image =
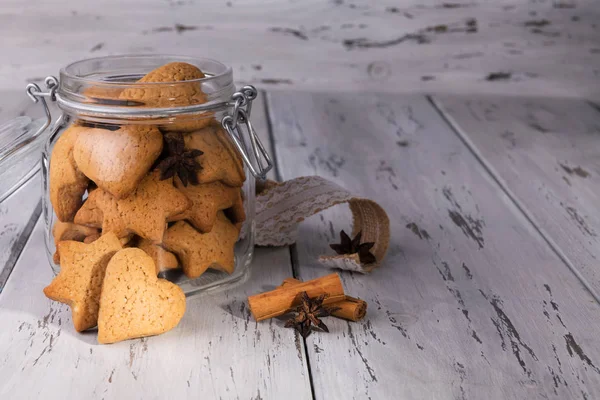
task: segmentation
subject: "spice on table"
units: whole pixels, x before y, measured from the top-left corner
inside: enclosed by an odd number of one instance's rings
[[[301,304],[297,307],[295,311],[298,314],[294,317],[285,322],[285,327],[292,327],[298,331],[304,339],[312,332],[311,326],[317,327],[325,332],[329,332],[329,330],[325,324],[320,318],[330,316],[335,311],[339,310],[339,307],[327,307],[322,304],[327,295],[325,293],[314,298],[310,298],[305,291],[300,294]]]
[[[330,305],[338,309],[332,312],[331,315],[335,317],[355,322],[361,320],[366,315],[367,303],[363,300],[349,296],[344,296],[346,298]],[[285,287],[288,285],[295,285],[301,283],[301,281],[294,278],[286,278],[280,287]]]
[[[280,316],[292,311],[301,304],[301,293],[306,292],[309,297],[317,297],[321,295],[326,295],[322,303],[326,305],[338,302],[345,299],[345,295],[341,280],[338,274],[334,273],[312,280],[280,288],[248,297],[248,303],[251,311],[256,321],[261,321],[270,318]]]
[[[182,133],[169,133],[164,136],[167,146],[168,152],[168,156],[159,163],[157,167],[160,171],[160,179],[163,180],[170,178],[176,175],[179,177],[183,185],[187,187],[188,182],[194,185],[198,185],[197,173],[203,167],[194,159],[204,153],[200,150],[194,149],[186,151]]]
[[[362,234],[360,230],[352,240],[343,229],[340,233],[340,238],[341,242],[338,244],[330,244],[330,247],[338,254],[343,255],[358,254],[360,262],[363,264],[371,264],[376,262],[376,258],[370,251],[374,244],[373,242],[360,243]]]

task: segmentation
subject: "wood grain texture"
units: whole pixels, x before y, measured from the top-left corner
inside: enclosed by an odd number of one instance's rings
[[[122,53],[176,53],[211,57],[232,65],[238,81],[255,83],[267,88],[441,92],[529,94],[600,97],[598,86],[600,47],[600,9],[596,0],[477,0],[473,1],[365,0],[273,0],[268,2],[253,0],[135,0],[131,1],[105,0],[100,8],[95,1],[68,1],[38,2],[30,0],[4,0],[0,6],[0,34],[4,39],[0,45],[5,62],[0,67],[0,87],[20,90],[29,80],[38,81],[69,63],[83,58]],[[508,73],[490,81],[485,78],[494,73]]]
[[[598,212],[600,201],[600,144],[598,138],[600,131],[600,111],[582,100],[540,98],[534,99],[509,99],[490,97],[441,97],[435,98],[441,110],[487,162],[503,185],[508,189],[549,239],[568,260],[596,294],[600,293],[600,269],[598,261],[600,257],[600,216]]]
[[[284,178],[315,173],[336,181],[357,194],[375,199],[389,212],[393,239],[384,265],[369,275],[342,273],[347,294],[365,299],[370,307],[364,321],[354,323],[328,318],[329,334],[315,333],[306,340],[316,398],[396,398],[477,399],[570,398],[591,399],[600,396],[600,345],[597,336],[600,308],[583,286],[536,232],[425,98],[388,95],[346,95],[269,93],[269,104],[280,170]],[[316,262],[317,255],[331,253],[327,243],[337,242],[339,229],[349,229],[349,211],[341,207],[307,219],[301,226],[300,239],[296,246],[300,277],[305,280],[329,273]]]
[[[17,116],[26,115],[34,109],[32,101],[27,96],[25,90],[25,84],[22,88],[11,90],[4,90],[0,91],[0,124],[2,124]]]
[[[9,277],[32,231],[34,225],[41,213],[41,175],[38,174],[29,181],[12,195],[0,204],[0,291],[1,293],[5,283]]]
[[[246,303],[248,295],[272,289],[292,274],[288,248],[256,249],[252,275],[247,283],[230,290],[209,296],[194,297],[188,301],[186,314],[178,327],[165,335],[106,346],[98,345],[95,333],[76,334],[73,330],[69,308],[44,298],[42,290],[53,277],[44,252],[42,219],[40,219],[0,298],[0,381],[0,398],[34,399],[42,396],[47,399],[84,398],[116,398],[141,399],[188,398],[259,399],[282,398],[291,392],[298,399],[312,399],[304,345],[294,331],[283,328],[283,321],[276,319],[258,325],[253,321]],[[264,106],[259,97],[252,113],[253,122],[266,145],[270,146]]]
[[[252,279],[240,287],[214,295],[195,297],[188,300],[186,313],[178,327],[160,336],[108,345],[97,345],[95,332],[79,334],[73,330],[69,308],[45,298],[41,290],[52,279],[52,273],[43,251],[43,231],[40,220],[0,298],[0,375],[0,398],[30,399],[101,398],[155,399],[176,398],[281,398],[290,391],[302,400],[311,398],[309,379],[301,342],[296,339],[293,331],[282,327],[284,322],[274,319],[260,325],[252,321],[246,302],[246,295],[274,288],[267,282],[280,282],[290,274],[284,267],[289,264],[289,253],[257,249]]]

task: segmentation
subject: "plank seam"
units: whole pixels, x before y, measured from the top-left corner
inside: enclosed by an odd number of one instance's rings
[[[272,153],[272,158],[274,165],[274,171],[276,180],[280,182],[282,181],[282,177],[280,173],[280,169],[279,160],[277,155],[276,146],[271,116],[270,112],[267,92],[262,92],[263,96],[264,108],[265,113],[269,140]],[[302,342],[303,344],[304,359],[306,360],[306,365],[311,394],[311,398],[315,400],[315,386],[313,380],[312,371],[306,338],[303,338]],[[294,278],[299,279],[299,273],[298,269],[299,265],[296,245],[294,244],[288,246],[290,257],[290,261],[292,276]],[[296,331],[294,333],[296,336],[300,334]]]
[[[588,100],[587,103],[594,109],[598,112],[600,112],[600,105],[594,102],[595,101]]]
[[[16,240],[11,247],[9,257],[4,268],[0,273],[0,293],[1,293],[12,273],[17,262],[30,239],[34,228],[40,217],[42,209],[41,200],[40,198],[30,218]]]
[[[476,146],[470,139],[468,135],[445,109],[442,103],[433,96],[427,95],[426,97],[445,122],[449,125],[458,137],[505,194],[553,251],[580,281],[583,285],[600,305],[600,297],[587,280],[570,260],[557,244],[536,220],[534,216],[510,189],[500,175],[486,159]]]
[[[271,157],[273,161],[273,171],[275,175],[276,180],[280,182],[282,181],[282,177],[281,177],[278,158],[277,153],[275,140],[273,131],[272,122],[268,102],[268,95],[265,91],[261,91],[266,119],[267,130],[270,146],[272,152]]]

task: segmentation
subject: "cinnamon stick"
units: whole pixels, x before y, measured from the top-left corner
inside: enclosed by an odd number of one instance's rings
[[[332,313],[333,316],[344,319],[356,322],[363,318],[366,315],[367,303],[363,300],[346,295],[344,299],[329,305],[341,308],[340,309]],[[290,285],[296,285],[302,282],[294,278],[286,278],[280,287],[287,287]]]
[[[271,291],[247,297],[250,309],[256,321],[259,321],[283,315],[291,311],[301,303],[299,294],[306,291],[309,297],[316,297],[323,294],[327,295],[322,304],[329,304],[338,302],[345,299],[342,283],[338,275],[335,273],[312,280],[285,287],[281,287]]]

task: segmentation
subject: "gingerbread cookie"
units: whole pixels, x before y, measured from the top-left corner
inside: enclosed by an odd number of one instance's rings
[[[156,127],[148,125],[126,125],[115,131],[95,128],[89,128],[81,130],[75,143],[73,152],[74,158],[78,168],[101,188],[108,192],[118,199],[124,198],[133,192],[160,154],[163,147],[163,136]]]
[[[135,242],[134,241],[134,246],[142,250],[152,258],[155,264],[156,268],[156,274],[160,273],[161,271],[178,268],[179,263],[175,255],[165,249],[160,245],[156,244],[151,241],[147,239],[141,238],[137,238]]]
[[[90,235],[85,238],[84,237],[83,243],[88,244],[90,244],[94,242],[99,239],[102,236],[99,230],[97,233]],[[123,243],[123,239],[125,238],[119,238],[119,239],[122,245]]]
[[[204,233],[210,232],[217,218],[217,212],[235,206],[238,211],[236,217],[243,218],[241,221],[237,220],[234,222],[240,222],[245,219],[245,215],[239,215],[239,207],[243,212],[243,205],[241,195],[241,189],[227,186],[218,181],[206,184],[184,186],[180,180],[176,177],[175,182],[176,187],[192,201],[193,205],[186,211],[171,218],[171,221],[186,220],[190,222],[195,228]]]
[[[84,220],[85,223],[78,222],[79,224],[98,229],[102,228],[102,223],[104,218],[102,210],[94,204],[90,203],[88,204],[90,197],[92,197],[93,192],[99,190],[97,189],[93,190],[95,191],[89,192],[88,197],[84,202],[83,205],[78,212],[78,215],[81,211],[82,215],[78,219],[76,213],[74,220],[80,221]],[[97,236],[96,239],[100,236],[99,232],[98,235],[89,235],[92,236]],[[80,210],[85,209],[85,212]]]
[[[172,179],[160,180],[158,172],[156,171],[144,178],[140,184],[130,196],[124,199],[117,199],[107,192],[101,189],[94,190],[89,196],[87,200],[75,216],[76,223],[95,226],[98,215],[102,214],[102,232],[113,232],[119,237],[124,237],[133,233],[157,243],[161,242],[166,226],[166,221],[173,216],[183,212],[191,206],[191,201],[173,186]]]
[[[112,256],[121,249],[121,245],[117,237],[110,232],[91,244],[85,244],[73,241],[62,241],[58,243],[58,247],[61,259],[61,268],[59,273],[44,290],[45,295],[50,299],[67,304],[71,307],[73,323],[76,330],[81,331],[94,327],[97,323],[101,289],[106,267]]]
[[[78,137],[86,128],[71,126],[61,134],[53,148],[50,163],[49,180],[50,200],[54,210],[59,220],[63,222],[72,222],[75,214],[83,202],[82,198],[87,188],[89,180],[78,168],[74,159],[73,152],[74,145]]]
[[[224,210],[224,212],[227,217],[234,225],[238,230],[240,232],[244,222],[246,219],[246,214],[242,196],[242,193],[240,189],[240,196],[238,200],[233,204],[231,208]]]
[[[118,238],[123,248],[128,247],[130,247],[132,243],[131,242],[135,235],[133,234],[129,234],[129,235],[122,237]],[[98,233],[93,234],[84,238],[83,243],[88,244],[92,243],[99,239],[102,235],[99,231]]]
[[[90,103],[100,104],[107,105],[127,105],[121,100],[118,99],[123,89],[116,85],[112,85],[108,83],[104,83],[96,86],[90,86],[83,90],[82,93],[85,102]]]
[[[57,221],[54,225],[52,231],[56,250],[53,256],[53,260],[55,264],[60,264],[60,258],[58,250],[58,243],[61,241],[70,241],[85,242],[86,237],[93,235],[99,234],[99,230],[95,228],[85,226],[72,223],[68,223]]]
[[[186,305],[185,295],[178,286],[166,280],[157,278],[153,259],[142,250],[134,248],[128,248],[120,251],[114,255],[107,267],[100,300],[100,310],[98,320],[98,342],[107,344],[129,339],[161,334],[175,327],[181,319],[185,311]]]
[[[174,62],[162,66],[150,72],[138,81],[137,84],[150,83],[173,83],[171,84],[150,84],[126,89],[120,94],[120,99],[143,104],[148,107],[160,107],[167,108],[205,103],[207,99],[206,94],[202,92],[200,79],[205,78],[204,74],[200,69],[193,65],[181,62]],[[191,131],[202,128],[210,123],[213,117],[213,112],[200,115],[179,115],[161,127],[167,131]]]
[[[231,274],[235,268],[234,247],[238,237],[238,230],[227,218],[221,210],[217,215],[217,220],[212,230],[208,233],[201,233],[197,231],[189,224],[183,221],[178,222],[166,231],[163,242],[165,247],[176,254],[181,262],[185,274],[190,278],[196,278],[203,274],[208,268],[214,268]]]
[[[211,125],[203,129],[190,133],[184,134],[185,147],[190,150],[197,149],[204,153],[197,158],[203,168],[197,174],[199,183],[208,183],[216,181],[220,181],[229,186],[236,187],[240,187],[246,179],[242,160],[240,155],[231,142],[226,133],[221,127],[215,125]]]

